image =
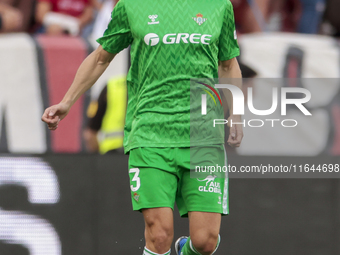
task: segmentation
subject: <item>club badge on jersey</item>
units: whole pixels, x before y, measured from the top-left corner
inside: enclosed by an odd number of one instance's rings
[[[193,19],[199,26],[203,24],[207,19],[208,18],[203,18],[203,15],[200,13],[199,13],[195,16],[197,17],[192,17]]]
[[[140,195],[139,194],[135,192],[133,197],[137,203],[138,201],[139,203],[139,199]]]

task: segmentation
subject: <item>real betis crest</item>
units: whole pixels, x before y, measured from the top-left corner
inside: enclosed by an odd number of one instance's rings
[[[137,203],[139,200],[140,195],[139,194],[135,192],[133,197],[136,201]]]
[[[203,18],[203,15],[199,13],[195,16],[197,17],[193,17],[194,21],[199,25],[202,25],[207,19],[208,18]]]

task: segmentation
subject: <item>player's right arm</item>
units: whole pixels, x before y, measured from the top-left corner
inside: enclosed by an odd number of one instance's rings
[[[89,55],[82,63],[79,68],[77,72],[74,80],[69,89],[60,103],[52,106],[46,109],[42,117],[42,121],[47,123],[49,130],[56,130],[60,121],[61,120],[66,117],[72,106],[82,94],[90,88],[98,79],[106,69],[109,65],[112,60],[115,56],[115,54],[110,53],[103,49],[100,45],[96,50]]]
[[[132,43],[133,39],[125,4],[126,0],[120,0],[112,11],[111,20],[103,36],[96,41],[101,45],[85,59],[77,71],[74,81],[61,102],[58,104],[50,107],[46,109],[42,117],[42,120],[47,123],[50,130],[54,130],[57,128],[59,121],[63,119],[68,113],[71,107],[82,94],[92,86],[106,69],[116,54],[126,48]]]

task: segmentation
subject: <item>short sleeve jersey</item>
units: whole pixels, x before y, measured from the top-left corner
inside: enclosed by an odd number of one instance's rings
[[[239,49],[236,37],[233,8],[229,0],[119,0],[112,13],[112,18],[103,36],[97,40],[107,52],[116,54],[131,44],[131,65],[127,79],[129,99],[126,120],[124,143],[126,153],[136,147],[186,147],[211,144],[224,144],[224,135],[218,134],[193,141],[190,140],[190,79],[195,78],[218,78],[218,60],[222,61],[231,59],[239,55]]]

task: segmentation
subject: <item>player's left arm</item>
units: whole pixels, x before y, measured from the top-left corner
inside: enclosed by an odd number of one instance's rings
[[[242,77],[239,65],[236,58],[240,53],[238,44],[234,18],[233,7],[229,0],[225,0],[225,10],[223,22],[221,29],[221,33],[219,39],[219,50],[218,59],[220,60],[219,71],[219,78],[224,78],[222,83],[231,84],[235,85],[240,88],[242,87]],[[233,105],[232,96],[230,90],[224,89],[223,91],[226,98],[229,111],[230,115],[228,123],[230,127],[230,132],[228,140],[228,144],[233,147],[239,147],[243,138],[243,134],[242,125],[239,124],[230,126],[231,120],[233,123],[241,121],[241,116],[233,115]]]
[[[241,124],[235,124],[231,126],[230,125],[231,121],[234,123],[237,122],[241,122],[241,115],[234,115],[233,110],[233,100],[231,92],[227,89],[223,89],[223,93],[226,99],[230,115],[228,120],[228,124],[230,128],[230,132],[228,140],[228,144],[233,147],[239,147],[241,143],[243,136],[243,129]],[[232,59],[224,61],[220,61],[219,70],[219,78],[223,78],[229,80],[228,84],[233,84],[242,90],[242,76],[240,68],[238,62],[236,58],[232,58]]]

